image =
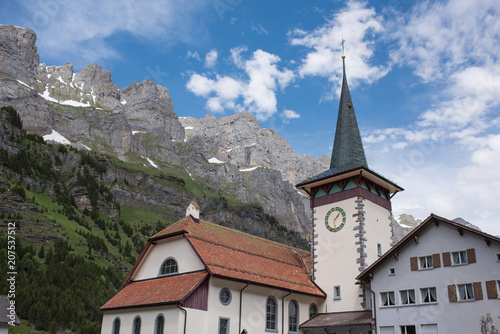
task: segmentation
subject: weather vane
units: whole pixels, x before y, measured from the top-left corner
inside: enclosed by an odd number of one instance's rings
[[[342,42],[340,44],[342,48],[342,56],[344,56],[344,45],[346,41],[345,38],[344,40],[342,36]]]

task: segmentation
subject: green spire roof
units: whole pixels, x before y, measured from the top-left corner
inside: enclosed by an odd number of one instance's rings
[[[351,98],[347,82],[345,70],[345,57],[342,55],[343,63],[343,78],[337,123],[331,159],[330,169],[342,169],[346,167],[368,167],[357,123]]]

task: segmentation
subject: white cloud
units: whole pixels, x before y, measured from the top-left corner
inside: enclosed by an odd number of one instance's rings
[[[414,73],[422,78],[426,82],[447,77],[463,67],[463,65],[471,62],[488,63],[496,61],[500,52],[500,44],[491,42],[498,39],[498,33],[500,29],[500,2],[493,0],[472,1],[468,0],[456,0],[452,1],[424,1],[415,6],[410,14],[403,15],[390,26],[391,38],[397,41],[397,49],[390,53],[395,64],[403,65],[407,64],[414,68]]]
[[[37,45],[40,51],[47,56],[57,56],[76,59],[85,65],[90,61],[94,62],[111,57],[119,57],[118,52],[105,40],[111,36],[120,32],[125,32],[140,38],[162,43],[191,42],[205,37],[207,33],[203,22],[204,18],[203,14],[211,2],[206,0],[195,0],[187,2],[182,2],[171,0],[142,0],[139,6],[134,0],[107,1],[89,0],[84,2],[80,1],[53,1],[49,3],[41,2],[35,5],[32,1],[21,2],[27,12],[22,23],[24,27],[33,28],[37,33],[38,38]]]
[[[218,52],[214,49],[212,49],[206,54],[205,59],[205,67],[209,68],[213,68],[216,65],[218,56]]]
[[[262,34],[269,35],[269,33],[260,23],[256,23],[252,22],[251,25],[251,30],[256,32],[257,34],[262,35]]]
[[[242,55],[246,50],[246,48],[235,48],[231,50],[232,60],[235,66],[245,72],[247,79],[216,75],[215,79],[211,79],[205,75],[201,75],[196,73],[191,76],[186,85],[187,89],[197,95],[207,98],[206,108],[211,111],[216,112],[221,112],[227,109],[228,110],[240,111],[245,109],[256,114],[257,118],[261,120],[267,119],[277,112],[277,102],[276,93],[278,89],[283,89],[289,85],[294,79],[294,73],[287,69],[280,70],[277,65],[280,61],[279,57],[261,50],[255,51],[250,59],[245,59]]]
[[[340,61],[341,51],[340,43],[342,39],[346,39],[346,65],[350,83],[355,85],[359,81],[364,81],[370,83],[384,76],[389,71],[384,67],[369,64],[374,54],[373,36],[383,31],[381,20],[376,14],[374,9],[367,8],[365,3],[354,1],[348,1],[346,8],[337,13],[323,25],[311,32],[298,29],[289,32],[291,45],[303,46],[313,50],[306,54],[299,69],[299,75],[304,76],[322,76],[330,78],[334,76],[333,81],[337,82],[342,73],[342,65]]]
[[[296,119],[300,118],[300,114],[292,110],[287,109],[283,111],[283,117],[287,119]]]
[[[187,58],[193,58],[199,61],[201,61],[201,59],[198,52],[197,51],[191,52],[192,51],[187,51]]]

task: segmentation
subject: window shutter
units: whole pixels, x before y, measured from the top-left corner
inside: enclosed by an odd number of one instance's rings
[[[440,259],[440,254],[434,254],[432,255],[433,263],[433,268],[437,268],[441,266]]]
[[[448,285],[448,289],[449,301],[452,302],[457,302],[457,295],[456,286],[454,285]]]
[[[410,260],[410,266],[412,271],[414,271],[418,270],[418,261],[417,257],[411,257]]]
[[[450,252],[446,252],[442,254],[443,256],[443,266],[448,267],[446,266],[451,266],[451,257]]]
[[[487,295],[488,299],[496,299],[498,298],[497,283],[497,282],[493,280],[494,281],[486,281],[486,285]]]
[[[482,289],[481,282],[475,282],[473,283],[474,293],[474,299],[477,300],[482,300],[483,298],[483,294]]]
[[[467,249],[467,259],[468,263],[476,263],[475,249]]]

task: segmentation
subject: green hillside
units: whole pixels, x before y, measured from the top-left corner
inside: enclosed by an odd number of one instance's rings
[[[223,210],[231,214],[231,226],[245,230],[248,217],[252,218],[252,231],[289,244],[305,248],[308,244],[300,235],[281,226],[274,217],[267,215],[258,203],[247,204],[231,200],[231,194],[212,187],[202,180],[193,180],[184,168],[159,164],[157,169],[145,164],[144,158],[130,154],[125,162],[112,156],[89,151],[80,151],[67,146],[46,144],[41,136],[26,133],[22,128],[22,121],[12,107],[1,107],[0,112],[0,225],[5,232],[9,226],[15,226],[15,240],[9,240],[9,234],[5,233],[0,236],[0,294],[8,294],[7,273],[13,271],[8,265],[10,247],[15,250],[15,290],[16,312],[24,324],[11,333],[36,331],[53,333],[67,331],[78,333],[100,333],[101,315],[98,308],[114,295],[149,237],[179,219],[190,200],[196,200],[206,209],[203,213],[206,220]],[[151,198],[164,198],[162,203]]]

